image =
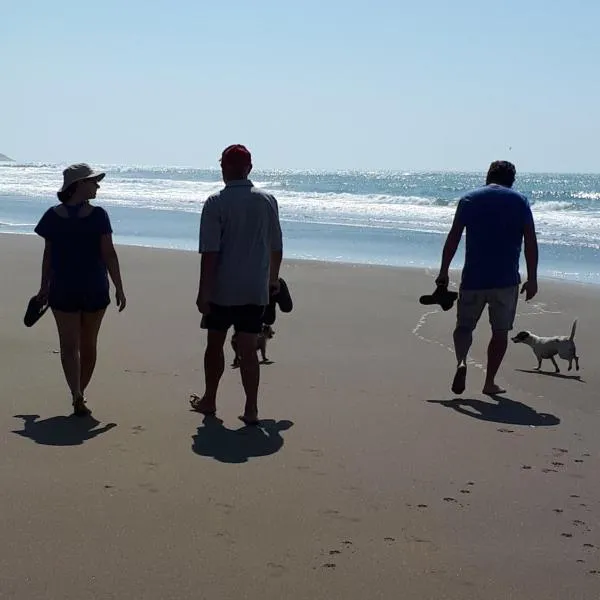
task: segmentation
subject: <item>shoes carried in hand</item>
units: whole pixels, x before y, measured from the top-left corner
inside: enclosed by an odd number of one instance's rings
[[[453,291],[449,291],[446,286],[437,286],[433,294],[429,295],[424,295],[420,297],[419,302],[424,305],[439,305],[444,311],[448,311],[453,307],[454,303],[458,297],[458,293]]]

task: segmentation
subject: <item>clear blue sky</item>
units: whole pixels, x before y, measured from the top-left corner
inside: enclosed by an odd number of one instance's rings
[[[512,158],[521,171],[600,171],[600,2],[596,0],[455,0],[387,1],[375,0],[271,0],[104,0],[97,2],[66,0],[0,0],[0,151],[20,160],[216,166],[220,150],[230,143],[246,143],[253,152],[256,168],[447,170],[482,170],[494,158]]]

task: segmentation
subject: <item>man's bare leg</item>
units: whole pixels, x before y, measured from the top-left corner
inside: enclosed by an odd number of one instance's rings
[[[486,377],[483,393],[489,395],[501,394],[507,391],[499,387],[495,382],[495,378],[501,365],[507,349],[508,341],[508,331],[493,331],[491,340],[488,346],[488,359]]]
[[[466,385],[466,378],[467,368],[466,364],[468,353],[472,344],[472,329],[463,327],[457,327],[454,332],[453,336],[454,340],[455,353],[457,360],[457,368],[451,388],[453,393],[460,394],[464,392]]]
[[[257,334],[241,333],[238,334],[238,346],[240,358],[240,367],[242,382],[246,396],[246,400],[244,414],[241,418],[246,424],[254,424],[258,422],[258,408],[257,404],[260,379],[260,368],[256,350],[257,340]]]
[[[192,406],[195,410],[204,414],[211,415],[216,412],[216,399],[219,384],[224,371],[225,362],[224,357],[224,348],[227,332],[209,330],[207,333],[207,345],[204,357],[205,387],[205,391],[202,397],[192,395],[191,402]]]

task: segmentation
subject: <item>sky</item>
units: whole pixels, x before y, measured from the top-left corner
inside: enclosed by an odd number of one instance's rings
[[[511,159],[520,171],[563,172],[600,172],[600,35],[600,3],[596,0],[453,0],[385,0],[251,0],[140,0],[89,2],[78,0],[0,0],[0,151],[19,161],[217,167],[221,149],[232,143],[245,143],[253,153],[255,169],[482,170],[494,159]]]

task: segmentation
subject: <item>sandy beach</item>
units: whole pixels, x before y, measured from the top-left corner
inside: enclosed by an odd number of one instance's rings
[[[202,391],[203,334],[195,303],[199,258],[193,253],[124,247],[119,251],[129,307],[121,314],[111,305],[101,333],[98,367],[87,395],[96,421],[69,419],[70,403],[60,366],[55,325],[49,313],[30,330],[21,323],[27,300],[37,291],[42,245],[36,237],[0,235],[0,358],[2,440],[0,466],[0,599],[293,599],[590,600],[600,597],[600,416],[598,395],[600,356],[594,350],[600,331],[596,318],[600,288],[543,280],[536,300],[520,304],[516,327],[545,335],[569,333],[574,318],[580,319],[576,339],[582,370],[557,376],[530,372],[537,363],[529,347],[511,344],[499,381],[509,391],[499,403],[480,394],[489,328],[485,316],[477,330],[466,393],[457,401],[449,389],[454,367],[451,336],[455,314],[419,305],[417,297],[432,290],[433,272],[309,262],[286,263],[282,271],[294,295],[295,311],[278,317],[268,353],[274,364],[262,366],[261,428],[244,428],[237,418],[243,402],[239,373],[227,366],[220,394],[219,419],[207,421],[189,409],[188,394]]]

